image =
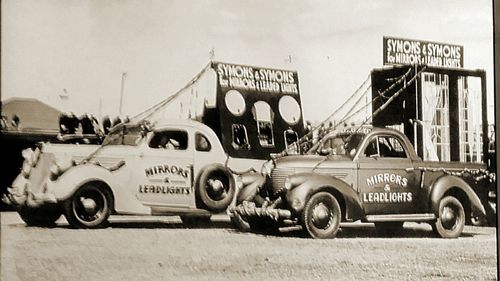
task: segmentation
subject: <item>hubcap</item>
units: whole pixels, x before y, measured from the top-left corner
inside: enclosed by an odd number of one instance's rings
[[[207,181],[207,192],[210,198],[214,200],[220,200],[226,197],[226,188],[223,181],[221,179],[217,178],[212,178]]]
[[[102,216],[105,211],[106,205],[105,199],[103,194],[98,191],[87,191],[79,196],[79,198],[74,203],[74,212],[80,221],[89,223],[93,222],[97,220]]]
[[[224,187],[223,183],[220,180],[216,179],[210,179],[208,182],[209,186],[211,187],[214,192],[220,193]]]
[[[80,199],[83,207],[87,214],[94,214],[96,210],[97,204],[93,199],[89,198],[83,198],[83,197]]]
[[[442,212],[441,219],[443,226],[448,229],[452,229],[455,227],[457,220],[457,215],[455,211],[452,207],[448,206],[447,206],[445,207],[444,207]]]
[[[323,203],[319,203],[319,204],[315,206],[312,212],[312,221],[315,226],[319,228],[327,228],[329,225],[332,218],[331,212],[329,208]]]

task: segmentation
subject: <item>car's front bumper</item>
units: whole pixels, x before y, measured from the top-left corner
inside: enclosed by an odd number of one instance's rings
[[[243,201],[240,205],[233,207],[229,209],[229,213],[233,215],[237,214],[244,218],[257,217],[265,217],[270,218],[276,221],[278,221],[292,218],[292,214],[290,210],[276,208],[273,206],[268,206],[264,205],[260,207],[257,207],[254,202],[247,201]]]
[[[7,188],[6,193],[2,197],[2,201],[7,204],[12,206],[19,207],[25,206],[33,208],[44,206],[42,205],[56,204],[57,200],[54,194],[47,192],[32,192],[29,181],[21,182],[17,182],[18,184],[14,187]]]

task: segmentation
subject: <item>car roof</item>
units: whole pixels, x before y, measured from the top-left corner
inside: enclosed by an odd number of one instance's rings
[[[201,130],[206,131],[208,130],[211,131],[211,128],[202,123],[201,122],[189,119],[161,119],[159,120],[154,122],[154,130],[159,130],[173,126],[178,127],[190,127]]]

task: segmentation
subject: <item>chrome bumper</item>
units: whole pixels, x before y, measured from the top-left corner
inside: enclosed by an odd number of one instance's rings
[[[29,187],[25,187],[23,191],[19,191],[15,188],[7,188],[7,192],[3,195],[1,200],[8,205],[17,207],[21,207],[26,206],[32,208],[36,208],[40,207],[44,205],[52,204],[56,204],[57,201],[54,195],[47,193],[33,193]]]
[[[243,201],[243,203],[237,206],[233,207],[229,209],[230,214],[237,214],[244,218],[253,217],[265,217],[270,218],[276,221],[287,219],[290,219],[292,215],[291,211],[283,209],[277,209],[272,206],[268,206],[264,205],[261,207],[257,207],[254,202]]]

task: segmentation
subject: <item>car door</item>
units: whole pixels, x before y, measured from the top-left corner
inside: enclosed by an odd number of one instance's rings
[[[171,128],[155,131],[142,152],[139,157],[139,164],[141,172],[140,180],[143,181],[139,185],[137,197],[143,204],[153,206],[179,207],[181,208],[194,207],[195,203],[193,185],[193,145],[187,130]]]
[[[366,215],[377,214],[395,214],[412,213],[416,212],[417,200],[419,190],[415,173],[412,169],[412,163],[408,153],[408,149],[400,138],[394,135],[388,134],[383,134],[379,135],[372,135],[361,149],[358,159],[358,186],[360,199],[363,203]]]

